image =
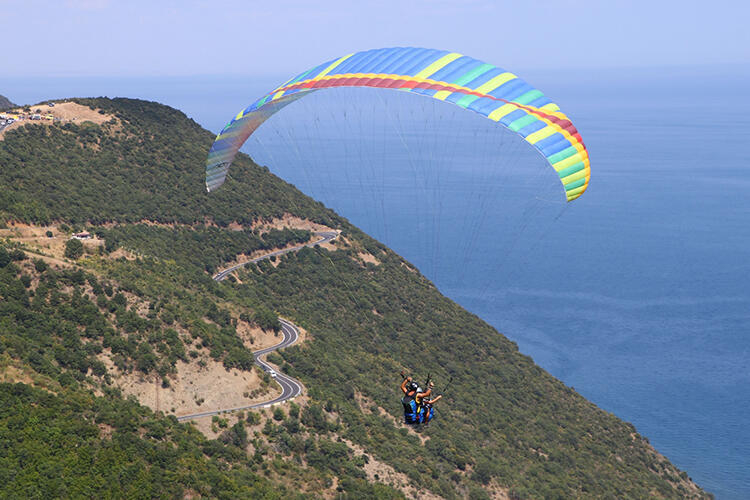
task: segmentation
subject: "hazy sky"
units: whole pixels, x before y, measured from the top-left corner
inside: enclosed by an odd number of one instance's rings
[[[44,76],[141,76],[293,74],[331,58],[363,49],[402,45],[450,49],[512,69],[532,69],[571,67],[593,68],[728,63],[750,63],[750,1],[657,1],[562,0],[554,1],[419,0],[375,1],[341,0],[283,0],[258,2],[247,0],[0,0],[0,21],[3,43],[0,71],[5,77]]]

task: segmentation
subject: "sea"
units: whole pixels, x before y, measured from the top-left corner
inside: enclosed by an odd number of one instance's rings
[[[559,103],[581,132],[590,154],[592,175],[589,188],[580,199],[566,204],[558,179],[534,150],[490,121],[454,106],[392,91],[325,91],[297,101],[265,123],[243,150],[281,177],[332,208],[418,266],[442,292],[497,328],[539,365],[603,409],[631,423],[664,455],[718,499],[750,499],[750,67],[699,67],[550,70],[528,70],[521,75]],[[159,101],[178,108],[215,133],[237,112],[286,79],[285,75],[159,78],[32,78],[0,75],[0,93],[21,104],[72,96],[127,96]]]

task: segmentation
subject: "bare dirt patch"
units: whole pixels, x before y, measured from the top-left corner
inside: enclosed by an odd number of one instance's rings
[[[201,417],[188,421],[188,424],[192,425],[208,439],[214,439],[219,438],[220,432],[214,431],[212,424],[212,416],[204,416],[206,417]]]
[[[36,106],[31,107],[33,113],[39,108],[44,115],[51,115],[66,121],[71,121],[82,122],[87,121],[99,124],[115,119],[114,115],[104,113],[100,113],[98,109],[95,110],[83,105],[73,102],[65,102],[61,103],[56,103],[54,107],[50,107],[46,105]]]
[[[57,394],[61,387],[58,382],[46,376],[40,374],[36,372],[28,366],[17,360],[12,359],[6,354],[0,356],[0,382],[5,383],[21,383],[45,390],[53,394]]]
[[[333,229],[324,225],[320,224],[289,214],[286,214],[280,218],[273,219],[269,221],[261,221],[253,224],[252,229],[259,229],[263,232],[268,231],[272,229],[276,229],[280,230],[285,228],[300,229],[307,230],[312,232],[329,231],[333,231]]]
[[[204,416],[188,421],[189,424],[192,425],[208,439],[216,439],[226,430],[213,424],[213,416]],[[219,418],[224,418],[229,420],[228,427],[230,427],[238,420],[230,414],[220,415]]]
[[[402,263],[401,266],[406,268],[409,272],[416,273],[414,274],[418,273],[418,270],[414,267],[405,263]]]
[[[127,260],[131,261],[136,259],[138,257],[134,253],[129,251],[122,248],[118,248],[108,254],[108,259],[115,260],[120,258],[124,258]]]
[[[94,110],[86,106],[73,102],[64,102],[62,103],[56,103],[53,108],[47,104],[43,104],[32,106],[30,113],[24,112],[22,108],[16,108],[3,113],[10,115],[25,115],[25,119],[16,121],[3,129],[0,133],[0,140],[4,139],[4,135],[7,131],[27,125],[49,125],[55,123],[55,119],[59,122],[69,122],[78,123],[89,122],[97,124],[101,124],[117,118],[110,114],[101,114],[98,110]],[[43,118],[39,120],[31,120],[27,117],[33,114],[38,114]]]
[[[55,226],[37,226],[19,223],[13,223],[8,229],[0,229],[0,238],[7,237],[13,240],[31,247],[31,251],[36,251],[64,263],[64,254],[65,246],[70,237],[68,233],[62,232]],[[85,252],[91,254],[96,253],[99,247],[104,245],[104,240],[93,237],[86,240],[82,240]],[[51,237],[47,236],[48,231],[52,233]]]
[[[255,351],[279,344],[283,339],[282,332],[267,331],[238,319],[236,330],[239,337],[243,342],[246,348]]]
[[[367,252],[362,251],[357,254],[357,255],[359,259],[366,263],[370,263],[376,265],[380,265],[380,261],[375,257],[371,254]]]
[[[491,498],[498,500],[509,500],[510,498],[508,489],[502,486],[493,479],[488,485],[484,487],[485,491],[489,494]]]
[[[105,439],[111,439],[114,429],[113,427],[107,424],[103,423],[96,424],[100,431],[100,438]]]
[[[443,498],[423,488],[417,489],[405,474],[398,472],[389,465],[376,459],[372,455],[368,455],[369,461],[363,466],[369,482],[376,482],[389,485],[400,490],[405,494],[407,498],[419,500],[434,500]],[[346,439],[341,440],[358,455],[366,453],[364,449],[358,445]]]
[[[21,383],[29,385],[33,385],[33,379],[31,374],[21,368],[14,366],[6,366],[1,368],[0,369],[0,382],[13,383]]]
[[[100,113],[98,109],[92,109],[86,106],[73,102],[61,102],[50,106],[47,104],[42,104],[30,106],[31,112],[25,112],[22,107],[18,107],[11,110],[7,110],[2,113],[9,115],[25,116],[29,115],[38,114],[43,118],[40,120],[30,120],[27,118],[20,121],[30,123],[44,123],[49,121],[46,117],[51,116],[60,120],[83,122],[88,121],[93,123],[100,124],[115,119],[114,115],[104,113]]]
[[[348,239],[341,235],[341,231],[337,231],[340,235],[335,239],[326,243],[320,244],[321,247],[330,251],[335,251],[341,248],[351,247],[352,243]]]
[[[177,375],[170,378],[170,387],[163,389],[160,378],[144,375],[138,372],[122,373],[116,368],[107,353],[103,353],[100,357],[114,375],[114,385],[120,388],[124,395],[134,395],[141,404],[158,411],[179,416],[252,404],[272,399],[281,393],[280,387],[272,383],[265,392],[256,391],[261,388],[261,380],[255,371],[248,372],[235,369],[227,370],[221,362],[203,358],[204,367],[196,360],[189,363],[178,361],[176,365]],[[257,394],[252,396],[254,390]]]

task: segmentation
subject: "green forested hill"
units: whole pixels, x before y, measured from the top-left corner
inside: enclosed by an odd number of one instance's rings
[[[596,407],[519,353],[515,344],[444,296],[411,265],[331,211],[240,155],[232,170],[232,178],[217,193],[205,194],[202,166],[213,136],[176,110],[154,103],[127,99],[79,101],[117,118],[105,124],[29,125],[7,133],[0,146],[0,221],[64,225],[91,230],[107,240],[101,252],[81,259],[81,270],[52,270],[23,255],[9,241],[0,253],[0,368],[35,374],[19,381],[47,386],[1,385],[0,435],[16,436],[0,455],[0,470],[21,470],[25,453],[33,453],[37,461],[68,464],[68,479],[37,483],[39,488],[73,488],[78,480],[84,496],[100,496],[109,469],[77,467],[106,451],[110,461],[157,485],[142,496],[181,496],[188,490],[207,496],[253,496],[246,487],[266,492],[269,485],[303,480],[353,497],[398,497],[396,490],[364,482],[366,457],[388,464],[418,487],[447,498],[485,498],[502,490],[517,498],[678,498],[706,496],[686,476],[651,448],[631,425]],[[170,418],[154,414],[108,389],[108,369],[96,360],[97,349],[116,349],[123,367],[158,374],[166,385],[175,379],[174,364],[199,346],[226,365],[249,370],[252,356],[237,338],[237,311],[280,313],[307,329],[312,339],[275,357],[284,370],[304,381],[310,396],[301,409],[293,406],[270,419],[261,433],[249,437],[240,421],[217,440],[208,440]],[[289,230],[262,234],[249,225],[289,214],[344,231],[335,251],[316,247],[284,256],[276,264],[253,265],[235,281],[213,283],[209,273],[239,254],[306,239],[310,233]],[[438,384],[453,380],[434,422],[417,436],[397,423],[401,413],[398,372],[403,368],[423,376],[429,371]],[[49,428],[64,430],[66,425],[78,426],[81,446],[55,456],[41,447]],[[112,428],[119,441],[95,431],[100,422]],[[119,247],[136,254],[136,259],[110,257]],[[366,263],[357,257],[363,250],[375,257],[379,264]],[[154,450],[168,450],[168,468]],[[140,314],[132,301],[142,302],[147,313]],[[357,456],[347,442],[365,452]],[[155,437],[143,430],[158,427]]]
[[[163,105],[141,101],[119,99],[112,101],[100,99],[82,101],[118,118],[99,126],[87,121],[81,124],[68,123],[58,126],[29,126],[9,132],[0,149],[0,163],[3,167],[2,178],[5,188],[0,195],[0,208],[11,216],[43,223],[53,220],[63,220],[75,223],[136,222],[145,219],[166,223],[203,223],[211,221],[224,226],[232,221],[248,224],[258,217],[278,217],[288,211],[325,224],[338,218],[332,212],[270,175],[266,169],[255,166],[245,155],[238,161],[237,182],[210,196],[206,192],[200,159],[210,146],[213,136],[183,114]]]
[[[264,498],[271,499],[294,498],[294,493],[250,472],[250,460],[235,446],[216,447],[193,429],[166,418],[158,418],[136,403],[115,397],[97,398],[79,392],[65,391],[55,394],[20,384],[0,384],[0,438],[4,444],[0,456],[0,495],[4,498],[179,498],[198,495],[215,498]]]

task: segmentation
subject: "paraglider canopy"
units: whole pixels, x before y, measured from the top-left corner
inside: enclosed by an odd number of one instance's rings
[[[506,70],[457,53],[432,49],[399,47],[370,50],[351,54],[326,62],[300,74],[260,98],[239,113],[228,123],[217,137],[209,153],[206,166],[206,185],[208,191],[213,191],[224,183],[229,168],[237,152],[251,134],[271,116],[288,104],[317,90],[336,87],[367,87],[391,89],[409,92],[448,102],[480,114],[518,134],[541,153],[557,173],[562,183],[568,202],[576,199],[586,190],[590,177],[590,165],[588,153],[576,128],[560,108],[540,91]]]

